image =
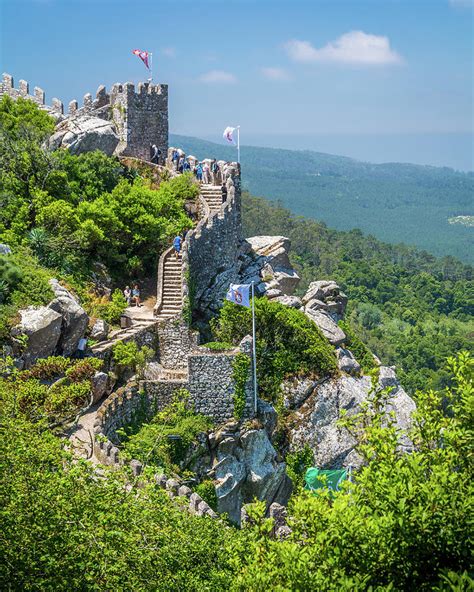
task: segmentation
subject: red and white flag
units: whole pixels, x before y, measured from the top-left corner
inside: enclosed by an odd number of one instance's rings
[[[150,55],[148,51],[142,51],[138,49],[133,49],[132,53],[140,58],[148,69],[150,70],[149,61],[149,55]]]

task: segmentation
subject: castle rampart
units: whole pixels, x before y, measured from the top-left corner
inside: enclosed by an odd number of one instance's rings
[[[153,143],[166,155],[168,148],[168,86],[164,84],[139,83],[136,90],[134,83],[114,84],[109,93],[104,85],[98,86],[94,99],[91,93],[84,94],[82,105],[76,100],[69,101],[68,113],[65,117],[63,102],[56,98],[52,99],[51,105],[45,105],[45,93],[40,87],[35,87],[34,94],[29,94],[29,83],[23,80],[19,81],[18,88],[15,88],[13,77],[5,72],[0,88],[0,96],[5,94],[14,99],[21,97],[31,100],[59,120],[80,117],[85,115],[113,121],[120,141],[116,151],[117,155],[131,156],[148,161],[150,157],[150,147]]]

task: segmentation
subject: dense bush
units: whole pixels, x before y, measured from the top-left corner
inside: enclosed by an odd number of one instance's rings
[[[162,411],[158,412],[149,422],[142,425],[131,426],[121,432],[124,454],[128,457],[140,460],[144,463],[165,469],[165,471],[179,472],[185,467],[179,467],[185,458],[189,448],[199,433],[205,432],[212,426],[212,422],[208,418],[194,413],[188,404],[189,393],[183,390],[176,393],[175,400]]]
[[[0,581],[0,589],[29,591],[66,590],[160,591],[165,592],[217,590],[229,589],[233,578],[228,542],[235,532],[218,521],[192,516],[170,500],[164,491],[143,477],[140,487],[127,487],[126,475],[120,471],[104,472],[100,479],[89,464],[75,461],[65,452],[60,440],[22,420],[3,417],[0,426],[0,499],[2,523]]]
[[[292,535],[283,542],[269,540],[267,534],[272,525],[261,521],[254,532],[255,540],[250,546],[240,547],[240,560],[237,564],[235,587],[240,590],[265,589],[290,590],[416,590],[471,590],[474,583],[467,575],[472,565],[473,544],[471,534],[474,489],[472,481],[474,451],[473,360],[466,354],[449,361],[454,375],[454,386],[450,391],[420,393],[414,428],[410,435],[416,449],[410,454],[401,454],[395,425],[388,424],[381,411],[381,401],[390,394],[376,391],[361,413],[345,421],[345,425],[362,436],[359,449],[368,464],[356,474],[354,483],[346,483],[343,491],[332,496],[327,493],[305,494],[295,497],[290,508]]]
[[[59,422],[66,420],[90,403],[91,393],[91,380],[95,373],[102,368],[103,361],[93,358],[74,360],[58,356],[38,360],[29,370],[18,371],[13,363],[13,359],[9,357],[1,358],[0,369],[0,410],[2,414],[10,414],[38,422],[53,420]]]
[[[317,376],[327,376],[335,373],[337,367],[333,348],[323,336],[314,323],[298,310],[262,298],[255,301],[257,349],[257,371],[260,395],[270,400],[275,400],[279,393],[281,383],[286,376],[299,373],[310,374]],[[245,335],[251,334],[251,309],[225,301],[218,318],[212,321],[212,330],[217,340],[232,343],[237,345]]]

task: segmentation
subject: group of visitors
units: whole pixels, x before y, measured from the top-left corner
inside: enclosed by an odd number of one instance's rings
[[[142,306],[140,299],[140,291],[139,287],[137,283],[135,283],[132,289],[127,285],[123,292],[125,298],[127,302],[127,306],[132,306],[134,303],[138,307]]]
[[[175,170],[180,173],[192,172],[200,183],[208,184],[212,183],[217,185],[219,180],[219,175],[221,172],[220,167],[216,159],[213,159],[210,164],[206,161],[195,161],[193,167],[185,157],[185,156],[176,149],[172,151],[171,160]]]

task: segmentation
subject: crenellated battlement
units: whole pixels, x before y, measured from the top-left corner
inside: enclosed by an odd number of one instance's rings
[[[68,103],[68,114],[64,116],[64,103],[56,98],[52,98],[50,106],[46,104],[44,90],[36,86],[32,95],[28,81],[20,80],[16,89],[11,74],[4,73],[0,89],[0,96],[5,94],[14,99],[21,97],[33,101],[60,121],[86,116],[113,121],[120,141],[116,153],[120,155],[136,157],[145,160],[150,160],[150,146],[155,143],[164,154],[168,148],[168,85],[141,82],[136,86],[131,82],[113,84],[109,92],[103,84],[99,86],[94,96],[90,93],[85,94],[81,103],[75,99]]]
[[[39,105],[43,109],[51,113],[56,118],[61,118],[64,112],[64,109],[62,101],[56,98],[52,98],[52,105],[47,105],[45,101],[45,93],[43,89],[35,86],[32,94],[30,94],[30,83],[24,80],[19,80],[18,84],[18,88],[15,88],[14,79],[9,73],[3,73],[2,82],[0,86],[0,96],[7,95],[14,99],[21,98],[27,99],[32,101]]]

